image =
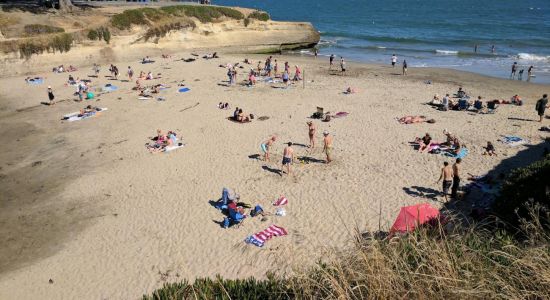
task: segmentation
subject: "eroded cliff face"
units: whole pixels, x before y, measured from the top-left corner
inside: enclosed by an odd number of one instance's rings
[[[245,26],[243,20],[226,20],[221,22],[207,23],[196,22],[196,26],[168,32],[164,37],[155,37],[145,40],[144,36],[149,28],[145,27],[135,26],[125,33],[113,36],[109,44],[102,41],[91,41],[84,39],[76,42],[69,52],[61,53],[45,53],[31,56],[28,60],[21,58],[19,53],[13,52],[0,54],[0,68],[4,71],[2,76],[9,76],[34,73],[47,71],[54,67],[62,64],[83,67],[96,63],[106,64],[121,60],[139,59],[145,56],[158,56],[162,54],[174,54],[180,52],[185,56],[185,51],[208,52],[245,53],[274,52],[291,49],[312,47],[319,42],[320,36],[318,31],[309,23],[268,21],[253,20]]]

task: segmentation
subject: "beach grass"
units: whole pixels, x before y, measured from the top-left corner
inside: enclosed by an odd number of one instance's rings
[[[48,25],[40,24],[29,24],[24,26],[24,32],[25,36],[33,36],[45,34],[60,33],[65,32],[66,31],[62,28]]]

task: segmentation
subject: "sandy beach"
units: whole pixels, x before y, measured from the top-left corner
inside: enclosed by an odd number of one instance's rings
[[[443,129],[448,129],[460,139],[470,152],[462,163],[465,172],[481,176],[528,146],[509,147],[497,141],[505,134],[529,139],[529,145],[541,144],[548,133],[537,130],[550,121],[536,122],[535,101],[549,91],[549,86],[487,77],[470,73],[443,69],[409,68],[409,76],[401,76],[401,69],[388,66],[349,63],[346,76],[328,70],[328,57],[273,56],[281,65],[286,61],[304,70],[305,79],[285,90],[260,81],[254,88],[241,85],[250,66],[238,70],[238,85],[227,86],[226,69],[218,66],[242,61],[246,57],[256,62],[265,60],[265,55],[221,54],[221,58],[188,63],[173,60],[190,55],[186,52],[176,54],[170,59],[155,57],[156,63],[143,65],[137,61],[115,61],[124,80],[127,65],[138,71],[161,73],[162,77],[145,84],[162,83],[172,86],[160,93],[166,101],[139,100],[132,83],[109,79],[108,65],[102,64],[99,78],[90,78],[95,88],[109,83],[118,86],[118,90],[100,95],[91,101],[75,102],[74,87],[65,85],[69,74],[39,73],[31,75],[46,77],[42,85],[25,84],[25,76],[0,78],[0,140],[5,147],[0,154],[0,241],[0,299],[136,299],[168,282],[219,274],[227,278],[264,277],[268,271],[287,273],[321,259],[330,249],[346,247],[356,230],[388,229],[401,206],[427,202],[435,206],[443,206],[441,196],[436,201],[417,195],[441,190],[437,182],[442,162],[453,160],[442,155],[415,152],[409,143],[428,132],[438,141],[444,141]],[[235,188],[243,201],[253,206],[259,204],[268,212],[276,212],[271,203],[283,194],[289,200],[284,217],[272,215],[263,221],[258,217],[248,219],[238,228],[221,229],[222,214],[208,202],[219,198],[223,187]],[[522,106],[501,105],[493,115],[461,111],[439,111],[426,104],[436,94],[454,93],[460,85],[473,97],[482,96],[484,100],[507,99],[518,93],[526,103]],[[176,131],[186,146],[168,153],[150,154],[144,146],[158,129]],[[326,122],[312,120],[317,128],[317,148],[309,154],[307,123],[318,106],[329,112],[348,112],[349,116]],[[246,237],[272,225],[284,227],[290,234],[269,240],[262,249],[243,243]],[[310,157],[309,162],[293,164],[293,176],[279,175],[284,142],[294,142],[296,157]],[[62,116],[80,109],[89,104],[109,109],[95,117],[75,122],[61,121]],[[327,165],[321,149],[322,134],[325,129],[334,137],[334,161]],[[272,135],[279,137],[272,149],[272,162],[258,160],[260,144]],[[407,115],[423,115],[436,120],[435,124],[400,125],[395,118]],[[240,124],[227,120],[236,106],[257,117],[250,123]],[[79,66],[73,77],[88,78],[92,68],[75,59],[64,63]],[[47,98],[47,88],[50,84],[59,103],[52,106],[41,105]],[[500,156],[492,157],[482,155],[487,141],[493,142]],[[177,83],[182,80],[191,91],[178,93]],[[232,110],[217,109],[218,102],[229,102]],[[509,168],[524,165],[526,161],[507,161]],[[357,87],[358,93],[348,95],[343,93],[347,87]]]

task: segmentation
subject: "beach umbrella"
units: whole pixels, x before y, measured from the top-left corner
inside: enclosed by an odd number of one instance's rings
[[[401,232],[409,232],[414,230],[418,226],[439,218],[440,213],[439,210],[426,203],[406,207],[402,207],[399,214],[391,228],[390,233]]]

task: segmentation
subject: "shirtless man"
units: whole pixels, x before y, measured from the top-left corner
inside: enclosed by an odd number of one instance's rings
[[[284,174],[284,170],[283,169],[286,164],[287,168],[287,174],[289,175],[291,174],[291,170],[290,166],[294,159],[294,150],[290,147],[292,146],[292,142],[288,142],[287,147],[284,148],[282,164],[281,170]]]
[[[316,130],[315,126],[312,121],[308,121],[310,122],[307,122],[308,128],[308,133],[310,142],[309,149],[310,147],[310,152],[312,152],[315,146],[315,138]]]
[[[332,161],[332,157],[331,156],[333,139],[332,136],[330,136],[328,131],[324,131],[323,134],[324,137],[323,142],[324,144],[323,151],[326,155],[326,162],[327,164],[331,162]]]
[[[451,188],[453,181],[453,170],[451,166],[450,167],[448,162],[444,162],[444,166],[441,170],[441,174],[437,182],[438,184],[443,178],[442,191],[443,193],[446,201],[448,201],[448,196],[449,188]]]
[[[272,145],[276,140],[276,136],[272,136],[272,137],[260,145],[262,151],[264,155],[264,161],[269,161],[269,156],[270,152],[269,152]]]
[[[461,158],[457,158],[456,162],[454,163],[452,167],[453,171],[453,183],[451,191],[451,198],[452,198],[456,199],[457,193],[460,184],[461,164],[460,166],[461,161]]]

